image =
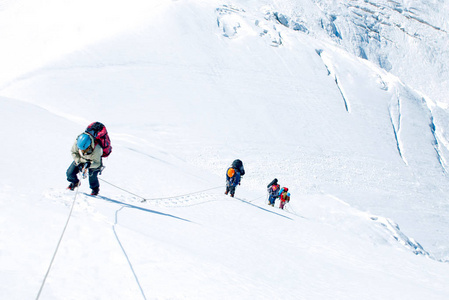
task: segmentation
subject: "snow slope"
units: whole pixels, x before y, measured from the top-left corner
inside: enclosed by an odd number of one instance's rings
[[[87,2],[78,2],[69,15],[65,1],[56,1],[44,6],[38,1],[6,2],[0,11],[2,24],[15,29],[0,35],[5,42],[1,62],[5,66],[0,77],[1,137],[7,147],[0,147],[2,175],[0,182],[0,250],[1,297],[9,300],[34,298],[42,286],[41,299],[418,299],[444,299],[448,298],[449,259],[447,181],[448,139],[445,134],[448,115],[443,106],[425,96],[419,84],[359,57],[308,24],[321,3],[302,0],[305,22],[290,23],[299,5],[286,1],[133,1],[124,6],[118,2],[95,1],[86,12]],[[101,197],[89,197],[88,183],[84,181],[77,194],[66,190],[65,170],[71,162],[69,150],[76,136],[94,119],[107,124],[114,148],[101,179]],[[292,191],[292,200],[284,211],[266,205],[266,184],[275,177]],[[234,158],[243,159],[246,173],[234,199],[224,195],[224,171]],[[42,284],[73,204],[73,211],[46,281]],[[340,6],[328,1],[333,10]],[[425,68],[416,68],[415,76]]]

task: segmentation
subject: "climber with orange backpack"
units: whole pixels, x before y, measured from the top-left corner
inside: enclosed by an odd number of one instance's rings
[[[227,196],[229,192],[231,197],[234,197],[235,193],[236,185],[240,185],[241,175],[241,169],[243,169],[243,166],[240,162],[240,166],[237,167],[233,165],[227,169],[226,176],[226,189],[225,193]]]

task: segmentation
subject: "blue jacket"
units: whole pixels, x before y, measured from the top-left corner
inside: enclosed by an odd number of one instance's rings
[[[228,185],[233,186],[237,186],[240,182],[241,177],[240,173],[237,169],[233,169],[235,170],[235,173],[233,177],[229,177],[228,174],[228,170],[233,167],[229,167],[226,173],[226,180]]]
[[[276,184],[274,184],[268,188],[268,192],[270,195],[271,196],[276,198],[279,197],[280,193],[280,185]]]

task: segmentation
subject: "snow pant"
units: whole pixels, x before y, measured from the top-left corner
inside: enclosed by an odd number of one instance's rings
[[[286,203],[286,201],[282,201],[281,199],[280,204],[280,209],[283,209]]]
[[[79,168],[81,165],[77,166],[74,161],[72,163],[67,170],[66,174],[67,176],[67,180],[72,183],[77,184],[79,181],[77,174],[81,171]],[[91,189],[98,189],[100,185],[99,183],[98,176],[99,172],[101,171],[101,167],[94,169],[89,169],[89,184]]]
[[[269,198],[269,203],[270,205],[274,205],[276,197],[274,195],[270,195]]]
[[[227,182],[226,189],[226,193],[231,193],[229,194],[234,195],[235,193],[236,186],[231,185],[228,183]]]

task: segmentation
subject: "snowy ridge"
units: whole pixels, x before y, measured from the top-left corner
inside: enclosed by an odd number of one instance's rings
[[[400,229],[398,224],[390,219],[383,217],[371,215],[367,213],[356,210],[340,199],[331,195],[325,195],[318,198],[322,203],[320,205],[322,210],[320,214],[314,217],[333,225],[334,221],[336,226],[338,226],[344,230],[348,227],[353,226],[366,226],[371,229],[364,231],[362,231],[364,235],[371,231],[372,233],[368,234],[369,240],[376,240],[377,243],[382,242],[387,243],[398,244],[398,246],[417,255],[422,255],[434,259],[419,243],[412,238],[407,237]],[[346,211],[344,216],[339,213],[338,207],[346,207],[349,211],[349,215]],[[374,220],[374,224],[370,222]],[[339,219],[344,218],[345,220]],[[446,261],[440,260],[442,262]]]
[[[391,220],[384,218],[372,216],[370,218],[386,228],[391,234],[394,239],[399,243],[414,253],[418,255],[430,256],[428,252],[424,250],[422,246],[417,242],[415,240],[408,237],[401,232],[399,226]]]
[[[335,83],[337,87],[340,92],[347,112],[350,112],[349,105],[341,86],[340,85],[338,81],[337,74],[336,76],[335,72],[332,67],[330,62],[326,62],[326,59],[321,56],[322,50],[317,50],[317,54],[322,58],[323,58],[323,62],[328,72],[328,73],[329,76],[333,76],[335,80]]]

